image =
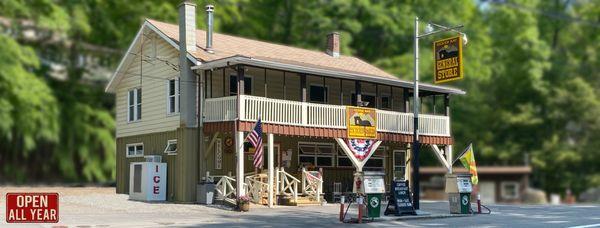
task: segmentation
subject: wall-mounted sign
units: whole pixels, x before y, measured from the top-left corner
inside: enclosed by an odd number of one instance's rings
[[[433,45],[434,55],[434,83],[440,83],[462,79],[463,78],[462,47],[462,38],[459,36],[436,41],[435,41]]]
[[[347,114],[347,126],[348,126],[347,130],[348,138],[359,139],[377,139],[377,117],[376,110],[371,108],[355,107],[351,106],[347,106],[346,110]]]
[[[223,153],[221,139],[216,139],[215,143],[215,147],[214,151],[215,155],[215,169],[220,170],[222,169]]]

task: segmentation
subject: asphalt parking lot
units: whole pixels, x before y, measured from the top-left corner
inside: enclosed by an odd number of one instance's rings
[[[60,196],[60,221],[56,224],[31,224],[30,227],[51,227],[58,226],[81,227],[155,227],[159,226],[180,227],[337,227],[343,224],[338,221],[339,204],[329,204],[322,206],[314,206],[292,207],[283,206],[270,209],[262,206],[253,206],[249,212],[245,213],[236,212],[221,206],[209,206],[192,204],[150,203],[130,201],[126,195],[114,194],[114,188],[100,188],[94,187],[76,188],[54,187],[0,187],[0,213],[1,221],[0,226],[12,225],[5,222],[6,210],[4,202],[6,193],[11,192],[58,192]],[[393,217],[382,218],[370,223],[363,224],[364,226],[405,227],[555,227],[600,227],[600,205],[561,205],[557,206],[543,205],[491,205],[492,214],[461,217],[410,219]],[[437,214],[444,213],[447,207],[447,202],[432,202],[424,201],[421,209]]]

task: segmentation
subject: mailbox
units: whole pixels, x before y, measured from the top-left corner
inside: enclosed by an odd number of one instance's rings
[[[445,192],[448,193],[449,199],[450,213],[457,214],[467,214],[471,212],[471,195],[472,189],[471,178],[471,174],[447,174],[446,177],[446,187]]]
[[[162,201],[166,200],[166,186],[167,178],[166,173],[167,167],[167,163],[162,163],[154,158],[155,159],[147,159],[147,162],[134,162],[130,163],[129,197],[129,199],[147,201]]]

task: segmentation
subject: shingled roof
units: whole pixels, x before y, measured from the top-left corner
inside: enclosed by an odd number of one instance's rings
[[[256,59],[304,66],[360,74],[396,79],[396,77],[356,57],[339,55],[339,57],[333,57],[327,54],[323,51],[316,51],[278,44],[271,43],[216,33],[213,33],[213,54],[206,52],[204,48],[206,33],[204,30],[196,30],[196,39],[197,51],[189,53],[198,60],[202,62],[208,62],[235,56],[243,56]],[[147,21],[175,42],[179,43],[179,34],[178,25],[166,23],[149,19]]]

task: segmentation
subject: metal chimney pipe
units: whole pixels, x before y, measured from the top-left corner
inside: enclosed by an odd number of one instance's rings
[[[210,53],[213,53],[212,44],[213,38],[212,40],[213,30],[213,16],[214,6],[212,5],[206,5],[207,18],[207,22],[206,41],[206,51]]]

